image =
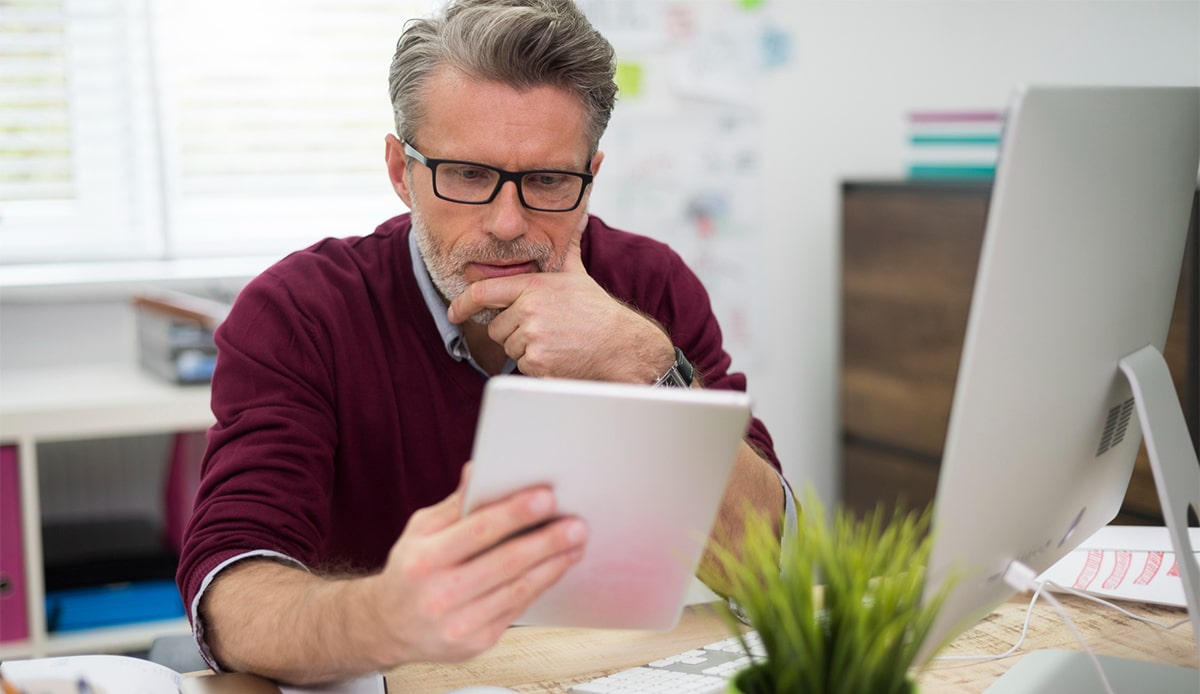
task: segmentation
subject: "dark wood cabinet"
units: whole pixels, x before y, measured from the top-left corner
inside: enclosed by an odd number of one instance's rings
[[[881,502],[890,506],[903,496],[910,508],[933,500],[984,230],[991,188],[990,182],[910,182],[854,181],[842,185],[842,257],[841,410],[843,502],[861,511]],[[1197,213],[1194,199],[1185,262],[1165,353],[1194,443],[1200,430],[1200,300],[1198,296],[1200,245],[1197,241]],[[1118,522],[1125,523],[1162,523],[1161,511],[1143,445]]]

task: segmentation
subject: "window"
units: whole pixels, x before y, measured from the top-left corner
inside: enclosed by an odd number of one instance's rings
[[[158,200],[150,193],[153,133],[145,119],[146,63],[139,51],[137,35],[144,26],[128,1],[17,0],[3,3],[6,17],[0,28],[0,260],[9,261],[149,256],[162,252],[156,234]]]
[[[345,1],[263,0],[0,0],[0,167],[0,263],[88,260],[188,258],[283,253],[328,236],[362,235],[405,208],[390,187],[383,159],[383,136],[394,129],[387,91],[388,64],[405,20],[431,10],[431,0],[349,0]]]

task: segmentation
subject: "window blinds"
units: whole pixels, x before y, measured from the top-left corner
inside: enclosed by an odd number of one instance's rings
[[[383,158],[385,134],[393,130],[386,73],[405,20],[428,11],[428,3],[363,0],[333,3],[298,0],[174,0],[154,4],[161,76],[171,242],[179,254],[257,252],[289,249],[323,237],[367,234],[386,218],[405,210],[389,184]]]
[[[34,259],[100,259],[157,253],[158,200],[145,189],[153,174],[153,132],[145,114],[147,66],[141,36],[145,25],[136,3],[126,0],[14,0],[4,3],[0,27],[0,262]]]
[[[431,0],[204,0],[0,0],[0,262],[125,258],[163,258],[286,253],[325,236],[363,235],[404,208],[389,185],[383,159],[383,136],[393,129],[386,77],[395,43],[407,19],[430,12]]]
[[[70,163],[71,148],[68,114],[66,48],[65,28],[61,1],[6,6],[5,32],[0,51],[0,104],[4,105],[0,123],[4,137],[4,158],[0,165],[0,197],[6,200],[42,200],[69,199],[73,194],[74,183]]]

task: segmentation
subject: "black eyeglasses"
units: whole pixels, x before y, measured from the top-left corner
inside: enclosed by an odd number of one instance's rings
[[[427,158],[406,142],[404,146],[405,153],[431,170],[434,193],[439,198],[456,203],[482,205],[492,202],[505,182],[514,181],[521,204],[531,210],[551,212],[565,212],[577,208],[587,187],[593,180],[592,174],[553,170],[539,170],[512,172],[473,162]]]

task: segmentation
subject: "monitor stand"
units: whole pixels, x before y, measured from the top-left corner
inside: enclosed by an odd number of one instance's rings
[[[1188,508],[1200,516],[1200,462],[1189,436],[1169,370],[1161,352],[1152,346],[1146,346],[1120,360],[1119,364],[1132,388],[1157,491],[1183,584],[1188,611],[1200,655],[1200,569],[1188,533]],[[1031,694],[1037,692],[1098,691],[1100,684],[1091,660],[1084,652],[1044,649],[1027,654],[986,690],[987,694]],[[1116,691],[1136,691],[1149,693],[1185,691],[1196,682],[1196,670],[1179,666],[1099,655],[1106,676]]]
[[[1200,516],[1200,463],[1189,436],[1169,370],[1161,353],[1154,346],[1146,346],[1120,360],[1119,364],[1132,388],[1157,491],[1183,585],[1188,611],[1200,654],[1200,567],[1190,541],[1188,530],[1188,509]]]
[[[1103,686],[1091,660],[1084,652],[1055,649],[1041,649],[1025,655],[1002,676],[985,690],[985,694],[1061,694],[1065,692],[1103,692]],[[1197,671],[1187,667],[1102,655],[1097,656],[1114,693],[1137,692],[1141,694],[1176,694],[1195,690]]]

